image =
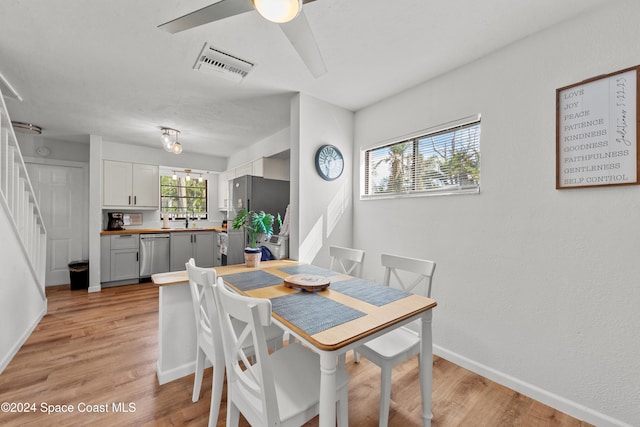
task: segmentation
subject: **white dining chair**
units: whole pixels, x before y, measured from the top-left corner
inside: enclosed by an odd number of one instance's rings
[[[362,274],[365,252],[364,250],[335,246],[329,246],[329,253],[331,260],[329,269],[338,272],[361,278]],[[354,349],[354,359],[357,364],[359,361],[359,355]],[[344,354],[340,356],[340,362],[342,365],[345,361],[345,356]]]
[[[213,366],[213,372],[209,426],[214,426],[217,422],[223,387],[224,377],[224,353],[216,305],[207,301],[206,294],[214,292],[212,287],[216,280],[216,271],[211,268],[201,268],[196,266],[193,257],[185,265],[188,275],[197,331],[197,348],[195,374],[192,396],[192,401],[196,403],[199,399],[205,366],[207,359]],[[269,346],[277,349],[282,347],[283,331],[274,326],[268,329],[266,333]],[[247,351],[253,351],[251,347]]]
[[[223,281],[219,279],[214,289],[215,301],[217,305],[223,339],[227,372],[227,427],[238,426],[240,412],[251,426],[301,426],[319,413],[320,373],[320,360],[318,355],[305,348],[300,343],[291,343],[276,352],[269,354],[267,347],[263,328],[272,324],[271,300],[263,298],[253,298],[233,293],[226,288]],[[348,427],[348,375],[343,367],[337,367],[336,380],[337,391],[336,395],[338,422],[340,427]],[[255,349],[255,357],[251,359],[241,344],[250,339]],[[232,318],[246,324],[241,332],[233,328]]]
[[[197,351],[194,383],[192,395],[192,401],[196,403],[199,399],[204,370],[206,361],[209,360],[213,366],[213,373],[209,422],[209,426],[214,426],[217,422],[223,387],[224,377],[224,353],[217,315],[215,306],[208,306],[204,295],[206,290],[216,279],[216,273],[214,269],[206,269],[197,267],[192,257],[185,265],[187,271],[194,310],[197,333]]]
[[[392,370],[394,366],[420,353],[421,331],[421,324],[419,319],[372,340],[357,348],[357,352],[381,368],[381,383],[379,413],[379,427],[386,427],[388,423],[392,380]],[[384,279],[383,283],[388,286],[396,287],[402,290],[430,297],[432,280],[436,265],[433,261],[398,256],[386,254],[381,254],[381,263],[385,268]]]
[[[365,251],[363,250],[349,248],[337,246],[329,246],[329,254],[331,258],[330,269],[337,272],[346,274],[357,277],[361,277],[365,255]]]

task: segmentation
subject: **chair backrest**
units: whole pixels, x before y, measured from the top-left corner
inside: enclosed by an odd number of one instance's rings
[[[279,415],[273,373],[264,331],[264,327],[271,324],[271,301],[264,298],[253,298],[240,295],[227,289],[222,279],[219,278],[214,288],[214,292],[223,339],[227,374],[228,397],[244,416],[251,425],[267,425],[271,426],[279,424]],[[242,323],[242,328],[234,327],[234,318],[236,323]],[[249,354],[248,343],[252,343],[252,349]]]
[[[365,251],[361,250],[336,246],[330,246],[329,252],[331,259],[330,269],[338,272],[347,274],[358,277],[361,277],[362,273],[363,263],[365,255]]]
[[[436,263],[432,261],[386,254],[381,254],[381,260],[382,266],[385,267],[384,284],[388,286],[392,286],[392,278],[394,279],[393,284],[397,284],[399,288],[411,293],[419,293],[427,297],[431,297],[431,292],[432,278],[436,267]],[[424,284],[423,292],[417,292],[419,284]],[[411,274],[404,274],[400,272],[407,272]]]
[[[188,275],[191,294],[195,317],[196,327],[199,341],[204,339],[212,344],[214,348],[222,349],[222,339],[218,321],[217,308],[215,305],[212,294],[213,290],[213,285],[216,279],[216,272],[214,269],[197,267],[192,257],[185,265]],[[222,363],[222,360],[216,361],[211,360],[214,363]],[[219,350],[218,354],[223,355],[222,350]],[[206,297],[207,293],[211,294],[209,298]],[[211,353],[207,355],[211,358]]]

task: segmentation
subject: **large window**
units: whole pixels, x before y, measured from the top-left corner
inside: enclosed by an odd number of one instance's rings
[[[206,219],[208,210],[207,205],[207,180],[189,179],[186,177],[177,177],[174,179],[170,176],[161,176],[161,212],[170,214],[172,219],[185,219],[187,212],[190,218]]]
[[[416,135],[364,150],[364,184],[361,192],[362,198],[372,198],[407,195],[415,196],[419,195],[479,192],[480,176],[479,162],[480,158],[480,116],[474,116],[472,120],[468,118],[452,124],[442,126],[436,129],[421,132]]]

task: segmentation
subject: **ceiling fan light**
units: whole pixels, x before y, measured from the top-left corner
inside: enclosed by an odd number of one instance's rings
[[[302,0],[252,0],[254,7],[262,17],[270,21],[276,23],[285,23],[290,21],[297,17],[302,8]]]

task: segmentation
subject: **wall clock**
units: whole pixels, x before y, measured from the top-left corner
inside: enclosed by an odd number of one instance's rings
[[[342,174],[344,167],[344,159],[342,154],[338,148],[332,145],[327,144],[320,147],[317,151],[315,157],[315,164],[318,174],[325,180],[329,181],[337,179]]]

